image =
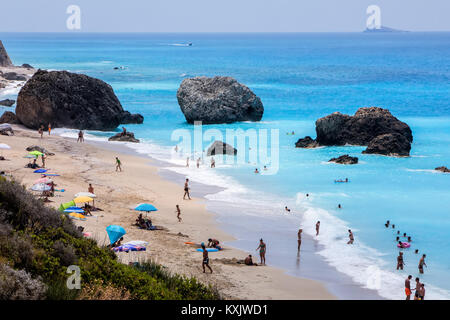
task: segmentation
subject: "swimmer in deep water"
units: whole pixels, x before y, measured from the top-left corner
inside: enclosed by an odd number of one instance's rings
[[[256,174],[260,173],[259,172],[258,168],[256,168],[254,172]]]
[[[285,207],[285,211],[290,212],[291,211],[286,205]]]

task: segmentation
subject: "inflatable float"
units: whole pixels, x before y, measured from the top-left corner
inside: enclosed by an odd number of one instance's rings
[[[218,252],[219,250],[215,248],[206,248],[206,251],[211,252]],[[203,252],[203,249],[202,248],[198,248],[197,251],[202,252]]]
[[[397,247],[400,248],[408,248],[410,247],[410,243],[406,242],[402,242],[402,244],[401,246],[399,242],[397,245]]]

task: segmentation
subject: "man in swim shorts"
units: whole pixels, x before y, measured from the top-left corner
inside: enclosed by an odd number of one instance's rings
[[[205,246],[203,242],[201,245],[201,246],[203,250],[203,258],[202,263],[203,273],[205,273],[205,265],[209,269],[212,274],[213,272],[213,271],[209,265],[209,262],[208,251],[207,251]]]
[[[348,233],[349,231],[349,242],[348,240],[347,244],[353,244],[354,240],[354,237],[352,232],[349,228]]]
[[[405,281],[405,288],[406,300],[410,300],[411,292],[410,281],[412,278],[411,274],[410,276],[409,274],[407,278]]]
[[[418,278],[415,279],[416,284],[415,289],[415,293],[414,300],[419,300],[420,296],[420,290],[421,286],[420,279]]]
[[[424,300],[425,294],[425,288],[423,283],[422,282],[421,287],[419,291],[419,296],[420,300]]]
[[[420,273],[422,274],[424,273],[423,271],[423,267],[424,265],[427,266],[425,262],[425,258],[426,256],[424,253],[423,255],[419,262],[418,268]]]
[[[184,194],[183,199],[184,201],[187,194],[189,200],[191,200],[189,190],[190,189],[189,186],[189,179],[186,179],[184,186]]]
[[[245,258],[244,263],[246,265],[251,266],[255,265],[255,266],[258,264],[254,263],[253,264],[252,257],[250,254],[249,256]]]

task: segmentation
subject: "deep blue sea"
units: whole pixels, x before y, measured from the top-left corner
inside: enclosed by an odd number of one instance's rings
[[[426,253],[428,266],[420,277],[426,285],[428,298],[450,298],[450,175],[433,171],[436,166],[450,165],[450,33],[399,33],[375,34],[353,33],[255,34],[0,34],[1,38],[15,64],[28,63],[36,67],[55,70],[63,69],[100,78],[111,85],[126,110],[143,114],[145,118],[144,125],[126,125],[143,143],[131,146],[137,151],[170,163],[168,169],[186,176],[192,180],[222,187],[223,191],[207,196],[209,208],[217,213],[217,218],[238,240],[233,245],[253,252],[262,236],[268,245],[267,263],[285,268],[289,273],[299,275],[296,262],[297,229],[301,227],[306,235],[315,236],[315,222],[321,220],[321,235],[316,238],[319,246],[316,254],[361,286],[377,290],[383,298],[404,299],[403,282],[407,275],[418,276],[417,264],[422,253]],[[192,125],[187,124],[177,102],[176,93],[183,78],[201,76],[230,75],[245,84],[261,98],[266,111],[261,122],[203,126],[203,132],[217,128],[224,134],[227,129],[255,129],[257,133],[267,130],[268,135],[278,133],[278,143],[269,142],[268,153],[279,155],[268,160],[251,159],[248,146],[238,149],[239,154],[249,154],[244,163],[224,163],[217,157],[217,169],[208,168],[209,160],[206,156],[199,170],[195,166],[195,159],[203,156],[180,145],[178,154],[172,149],[180,141],[172,139],[172,134],[184,128],[193,133]],[[410,125],[414,138],[410,158],[398,158],[361,154],[363,147],[350,146],[313,149],[296,149],[294,145],[298,138],[308,135],[315,137],[315,119],[336,111],[352,115],[359,107],[376,106],[389,109],[393,115]],[[404,271],[395,271],[397,250],[395,239],[397,230],[412,236],[411,248],[404,251],[406,266]],[[343,154],[358,156],[360,163],[353,166],[329,164],[328,159]],[[355,245],[346,245],[349,227],[355,232]],[[265,164],[272,168],[276,163],[279,170],[270,176],[262,169]],[[104,139],[111,133],[91,132],[91,138]],[[396,229],[387,229],[383,226],[387,219],[396,225]],[[334,183],[335,179],[348,178],[351,183]],[[190,168],[184,167],[188,155],[192,159]],[[263,174],[252,173],[257,166]],[[285,205],[291,209],[291,213],[284,212]],[[209,141],[204,141],[203,149],[207,148]],[[72,134],[61,129],[62,134]],[[10,96],[18,94],[12,90]]]

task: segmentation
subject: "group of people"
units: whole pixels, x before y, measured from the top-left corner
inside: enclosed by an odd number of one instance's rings
[[[38,130],[38,132],[40,136],[41,140],[43,138],[43,134],[45,130],[45,129],[44,125],[41,125]],[[51,124],[49,123],[47,127],[48,133],[49,136],[51,133]]]
[[[405,290],[406,300],[411,300],[411,298],[412,290],[415,290],[414,299],[415,300],[424,300],[425,298],[425,284],[421,283],[419,278],[417,276],[415,280],[416,284],[415,288],[416,289],[411,289],[411,284],[410,282],[413,276],[409,275],[405,281]]]

